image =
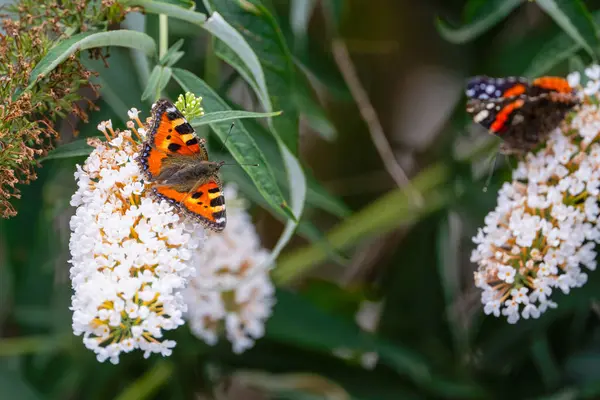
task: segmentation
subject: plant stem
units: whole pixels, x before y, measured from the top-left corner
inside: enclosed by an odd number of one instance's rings
[[[166,53],[168,49],[168,16],[165,14],[160,14],[159,17],[159,59],[163,57]]]

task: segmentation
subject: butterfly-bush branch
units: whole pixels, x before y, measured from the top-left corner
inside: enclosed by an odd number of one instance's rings
[[[81,120],[87,121],[87,114],[81,102],[87,102],[87,108],[93,107],[91,101],[83,97],[79,88],[86,86],[96,90],[89,82],[92,72],[85,69],[76,56],[71,56],[28,91],[17,96],[18,92],[28,84],[31,71],[57,42],[70,33],[95,29],[104,29],[110,24],[121,22],[130,8],[124,7],[115,0],[104,0],[100,2],[89,0],[62,1],[58,0],[18,0],[4,10],[8,13],[0,15],[0,26],[5,33],[0,35],[0,54],[2,58],[0,65],[0,96],[3,100],[0,106],[0,217],[6,218],[16,215],[11,199],[20,197],[18,184],[27,184],[36,178],[37,159],[53,148],[60,134],[54,129],[55,121],[72,113]]]

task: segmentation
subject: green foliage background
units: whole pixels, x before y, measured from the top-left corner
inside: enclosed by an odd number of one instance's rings
[[[559,74],[581,69],[600,55],[600,2],[575,0],[405,0],[219,0],[191,1],[123,0],[123,4],[143,7],[147,15],[130,14],[122,26],[103,32],[74,33],[56,45],[32,73],[30,87],[69,55],[79,53],[87,67],[98,72],[101,96],[88,124],[78,123],[79,137],[75,139],[67,124],[61,125],[63,143],[43,161],[38,180],[22,189],[22,199],[14,203],[19,215],[0,222],[0,399],[258,399],[536,398],[576,399],[600,397],[600,338],[597,296],[600,278],[592,273],[585,287],[556,299],[560,307],[535,320],[509,325],[504,320],[484,316],[472,281],[471,238],[495,203],[495,192],[509,175],[509,161],[494,173],[488,192],[482,191],[489,166],[485,161],[496,151],[497,141],[471,125],[464,111],[463,82],[470,75],[485,74],[493,76]],[[233,355],[226,340],[213,348],[194,338],[185,327],[169,335],[178,342],[172,357],[143,359],[138,351],[121,357],[120,365],[99,364],[71,330],[68,238],[74,166],[90,152],[83,138],[97,135],[97,122],[111,118],[114,125],[124,124],[127,108],[138,107],[146,117],[151,103],[162,93],[174,99],[185,90],[203,96],[206,113],[240,110],[284,113],[267,119],[237,119],[231,138],[222,146],[232,120],[195,121],[199,134],[208,137],[212,158],[241,163],[261,162],[259,167],[223,168],[224,181],[235,181],[253,205],[252,214],[266,246],[282,250],[272,275],[278,287],[276,307],[263,339],[243,355]],[[331,53],[334,41],[344,40],[397,159],[410,175],[410,188],[398,186],[385,169],[352,95]],[[363,300],[382,302],[381,314],[375,332],[364,332],[353,319]],[[374,351],[380,356],[373,371],[332,353],[341,346],[359,354]],[[107,61],[92,60],[83,49],[110,46]],[[162,35],[158,14],[169,15],[168,36]],[[206,19],[217,11],[223,20]]]

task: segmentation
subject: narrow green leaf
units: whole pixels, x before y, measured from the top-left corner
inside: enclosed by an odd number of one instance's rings
[[[252,118],[261,118],[277,116],[281,114],[280,112],[263,113],[233,110],[231,111],[224,111],[208,113],[199,118],[194,119],[190,122],[193,127],[197,127],[208,124],[233,120],[237,119]]]
[[[541,76],[545,74],[558,64],[567,60],[582,48],[580,44],[576,42],[565,32],[562,32],[555,37],[542,47],[540,51],[534,56],[524,75],[529,78]],[[596,24],[600,23],[600,11],[596,11],[592,16],[594,23]]]
[[[86,139],[79,139],[74,141],[58,147],[49,152],[48,155],[38,160],[41,162],[44,162],[48,160],[87,156],[93,151],[93,147],[89,146]]]
[[[544,10],[569,36],[592,56],[595,58],[596,53],[600,47],[600,41],[597,28],[593,20],[591,15],[581,0],[536,0],[537,5]]]
[[[189,22],[190,23],[201,26],[206,20],[206,15],[178,5],[156,0],[123,0],[121,1],[124,5],[133,6],[141,6],[146,13],[159,14],[163,14],[169,17]]]
[[[98,47],[115,46],[134,48],[144,51],[147,55],[151,55],[155,53],[156,47],[154,40],[147,34],[135,31],[125,30],[112,31],[96,33],[85,32],[75,35],[65,40],[60,42],[50,50],[46,56],[35,66],[31,73],[29,83],[25,90],[29,90],[38,80],[42,79],[57,66],[73,54],[79,51]]]
[[[485,5],[480,11],[475,19],[470,23],[459,28],[452,28],[439,18],[436,19],[436,27],[443,38],[450,42],[458,44],[468,42],[476,38],[487,31],[498,23],[512,12],[515,8],[521,4],[523,0],[488,0]]]
[[[145,101],[155,94],[157,91],[161,73],[161,65],[156,65],[153,69],[148,80],[147,86],[145,87],[144,91],[141,96],[141,101]]]
[[[289,92],[276,90],[273,94],[267,91],[264,71],[257,55],[242,35],[224,20],[218,12],[214,12],[204,26],[210,32],[227,45],[219,47],[226,50],[216,52],[220,57],[234,67],[247,81],[255,91],[266,112],[274,111],[272,104],[283,104],[273,101],[289,97]],[[293,145],[297,140],[297,116],[295,112],[286,117],[286,122],[281,125],[274,122],[282,118],[269,119],[269,125],[278,145],[288,178],[290,205],[295,218],[288,221],[281,235],[265,265],[272,265],[275,259],[291,238],[303,211],[307,188],[305,176],[299,163],[288,146]],[[292,128],[292,139],[285,144],[278,129],[287,124],[294,119],[296,123]],[[259,9],[259,14],[264,14],[263,10],[256,7],[255,3],[245,1],[242,13],[253,12]],[[267,65],[273,69],[272,61],[270,55],[265,54]],[[235,10],[240,13],[241,4],[234,5]],[[241,26],[245,26],[243,21],[233,19]],[[205,0],[205,4],[210,10],[211,2]],[[276,107],[288,113],[286,107]],[[268,43],[257,43],[264,48]],[[285,209],[289,206],[284,203]],[[221,7],[225,3],[219,3]],[[271,75],[277,79],[277,75]]]
[[[156,394],[157,390],[169,380],[173,374],[175,368],[171,362],[162,360],[156,363],[139,378],[128,385],[115,399],[118,400],[142,400],[150,398]]]
[[[240,31],[242,36],[255,53],[262,66],[272,109],[265,106],[265,111],[282,110],[284,114],[280,117],[269,121],[272,129],[278,135],[293,154],[297,154],[299,119],[298,110],[293,97],[289,93],[294,93],[296,74],[292,56],[285,41],[277,21],[260,0],[246,0],[242,2],[206,0],[204,4],[210,4],[210,9],[223,17],[227,22],[235,27],[252,27],[252,32],[246,29]],[[240,53],[227,41],[217,41],[215,48],[218,55],[230,63],[235,60],[228,60],[228,56],[233,51]],[[211,23],[212,15],[207,24]],[[239,47],[239,43],[234,44]]]
[[[294,215],[287,205],[283,196],[277,184],[271,168],[263,154],[245,128],[242,122],[238,120],[231,131],[231,138],[226,143],[226,147],[243,169],[251,178],[259,191],[272,207],[282,209],[290,218],[295,219]],[[231,111],[228,105],[202,80],[188,71],[175,68],[174,77],[184,91],[193,93],[203,98],[202,104],[207,113],[226,111]],[[209,124],[223,143],[226,139],[231,125],[227,122],[214,122]],[[258,167],[249,165],[259,163]]]
[[[297,40],[303,40],[306,36],[310,19],[316,5],[316,0],[292,0],[290,8],[290,20],[291,28]]]
[[[324,139],[328,141],[336,140],[337,132],[335,127],[326,114],[324,109],[315,97],[310,82],[300,69],[296,67],[296,86],[293,95],[299,110],[306,118],[310,127]]]
[[[218,12],[214,12],[203,26],[206,30],[229,46],[231,52],[220,51],[218,55],[239,72],[252,87],[261,101],[265,110],[270,111],[273,109],[268,93],[263,70],[261,65],[257,56],[241,34],[227,22],[223,18]]]
[[[172,66],[184,53],[179,51],[184,44],[184,40],[180,39],[170,47],[162,58],[160,59],[159,64],[166,66]]]
[[[172,69],[169,67],[165,67],[160,65],[156,65],[153,70],[148,81],[148,84],[142,94],[141,99],[143,102],[149,99],[154,102],[160,97],[162,92],[170,80],[172,76]]]
[[[534,57],[524,74],[527,78],[532,78],[544,75],[556,65],[568,59],[574,54],[581,49],[580,45],[572,40],[573,39],[566,34],[562,33],[546,43],[538,53]]]

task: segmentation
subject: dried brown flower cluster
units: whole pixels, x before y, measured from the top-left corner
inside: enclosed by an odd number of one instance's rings
[[[104,0],[100,3],[90,0],[19,0],[5,10],[5,14],[0,15],[0,60],[0,155],[0,218],[15,216],[16,212],[9,199],[19,197],[18,184],[27,184],[36,178],[35,169],[37,165],[36,159],[50,151],[59,135],[53,126],[57,119],[73,113],[83,120],[88,120],[85,110],[76,103],[83,100],[92,105],[90,101],[83,98],[80,89],[85,86],[95,88],[89,81],[92,72],[88,71],[75,56],[69,58],[28,91],[18,95],[28,84],[31,71],[55,44],[57,40],[81,31],[93,29],[105,29],[108,25],[120,22],[128,10],[114,0]]]

